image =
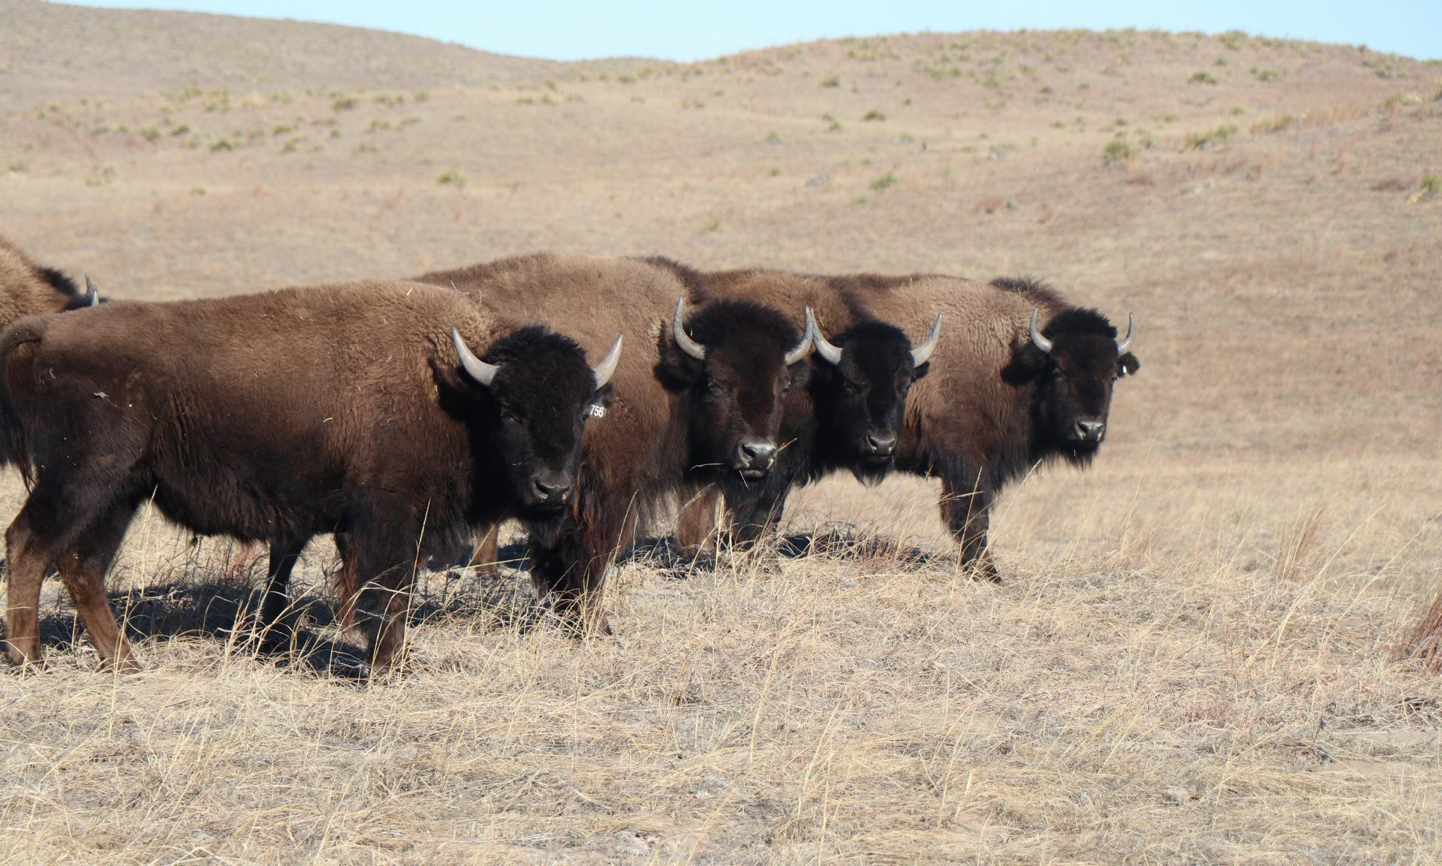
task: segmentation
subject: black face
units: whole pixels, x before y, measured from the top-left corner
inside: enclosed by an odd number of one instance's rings
[[[483,359],[500,367],[489,387],[476,387],[487,398],[484,411],[494,432],[489,441],[491,465],[500,467],[511,494],[514,511],[532,533],[554,534],[572,498],[579,473],[583,429],[595,406],[604,405],[609,395],[609,387],[596,392],[593,374],[583,350],[571,340],[535,327],[519,330],[496,344]]]
[[[768,474],[784,444],[778,441],[784,401],[792,388],[803,384],[809,369],[804,363],[785,364],[785,357],[802,343],[802,332],[778,311],[751,303],[721,302],[705,306],[687,323],[688,334],[705,348],[704,361],[689,355],[675,342],[669,328],[662,336],[660,374],[666,383],[688,390],[693,467],[719,471],[718,479],[724,484],[755,482]]]
[[[833,366],[818,354],[812,358],[813,374],[811,390],[818,419],[817,447],[828,466],[850,469],[862,483],[876,483],[883,479],[892,467],[905,419],[906,400],[912,383],[926,374],[929,365],[915,366],[910,341],[901,330],[880,322],[865,322],[829,340],[842,350],[840,362]]]
[[[1136,372],[1140,366],[1137,358],[1129,352],[1118,354],[1115,327],[1095,310],[1073,308],[1055,317],[1041,333],[1053,343],[1050,353],[1044,353],[1029,343],[1024,351],[1031,356],[1028,364],[1036,368],[1038,392],[1035,407],[1039,435],[1048,450],[1061,454],[1074,463],[1085,464],[1094,456],[1104,438],[1114,383],[1119,378]]]

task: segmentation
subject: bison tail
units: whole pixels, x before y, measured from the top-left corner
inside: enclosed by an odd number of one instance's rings
[[[0,469],[13,463],[18,467],[27,489],[33,487],[34,473],[28,454],[24,414],[16,401],[26,402],[33,379],[32,374],[35,351],[42,339],[42,320],[22,319],[0,336]]]

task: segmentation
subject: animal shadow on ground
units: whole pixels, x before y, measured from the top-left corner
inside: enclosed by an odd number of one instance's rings
[[[724,536],[718,543],[716,553],[695,554],[687,551],[671,536],[646,538],[638,541],[618,562],[644,562],[668,579],[685,579],[697,573],[714,571],[723,561],[737,568],[749,564],[765,565],[772,562],[816,558],[849,561],[860,571],[919,571],[940,565],[954,566],[957,562],[956,552],[940,553],[930,551],[905,541],[859,530],[850,524],[835,524],[821,527],[810,533],[780,534],[769,536],[750,547],[735,546]]]
[[[278,624],[262,635],[257,616],[264,596],[264,570],[251,569],[212,571],[197,567],[188,576],[181,572],[147,587],[109,594],[110,608],[133,642],[155,637],[201,637],[225,644],[228,652],[273,660],[300,670],[347,679],[365,679],[369,674],[365,651],[356,640],[342,631],[335,603],[320,594],[329,579],[305,592],[293,586],[290,603]],[[408,621],[411,626],[451,619],[479,621],[486,630],[509,628],[528,630],[543,620],[545,613],[537,604],[524,574],[506,573],[499,579],[477,579],[469,569],[449,569],[419,574]],[[83,626],[68,604],[41,617],[41,643],[51,651],[69,651],[83,643]],[[505,550],[508,560],[521,550]]]

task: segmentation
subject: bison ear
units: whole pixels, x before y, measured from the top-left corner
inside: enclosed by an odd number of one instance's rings
[[[1127,352],[1120,357],[1119,362],[1119,376],[1134,375],[1139,370],[1140,362],[1134,354]]]
[[[1029,341],[1014,351],[1011,363],[1002,372],[1002,378],[1008,384],[1015,386],[1023,385],[1034,380],[1045,371],[1047,363],[1047,355]]]
[[[614,384],[609,383],[604,386],[593,393],[591,405],[603,408],[608,408],[615,402],[615,391]]]
[[[704,362],[693,357],[681,349],[667,329],[663,328],[657,336],[658,360],[655,370],[658,380],[669,390],[676,391],[686,389],[704,374]]]

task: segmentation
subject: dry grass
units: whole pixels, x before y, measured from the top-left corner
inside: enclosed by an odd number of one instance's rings
[[[539,248],[600,254],[665,253],[698,265],[1042,276],[1111,314],[1137,311],[1142,374],[1119,384],[1106,449],[1092,472],[1041,471],[1005,496],[993,525],[1004,585],[974,585],[958,572],[927,482],[896,478],[871,491],[837,478],[794,498],[786,544],[694,573],[659,544],[618,571],[608,601],[616,638],[577,644],[535,617],[522,579],[424,575],[408,671],[383,683],[350,681],[324,589],[334,552],[316,544],[298,575],[299,660],[256,658],[242,621],[258,590],[256,566],[219,541],[196,544],[152,519],[137,521],[111,583],[148,670],[120,680],[97,670],[57,586],[47,587],[49,668],[38,676],[0,676],[0,861],[577,862],[1061,861],[1432,862],[1442,858],[1442,689],[1434,653],[1442,553],[1442,461],[1436,449],[1442,375],[1442,210],[1417,179],[1441,176],[1442,113],[1432,101],[1434,69],[1341,46],[1155,33],[936,34],[791,46],[683,67],[634,61],[564,66],[418,48],[415,40],[353,33],[332,53],[251,59],[247,39],[285,48],[314,38],[311,26],[266,24],[234,31],[154,13],[106,13],[1,1],[16,87],[0,90],[0,229],[43,260],[94,276],[112,297],[184,298],[326,279],[396,275]],[[1125,171],[1098,169],[1111,141],[1126,143]],[[1227,139],[1189,150],[1188,135],[1221,128]],[[19,507],[19,482],[7,478],[0,513]],[[81,37],[109,52],[62,51]]]

